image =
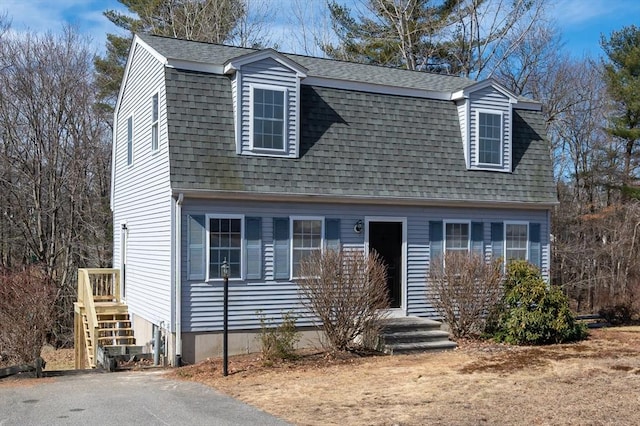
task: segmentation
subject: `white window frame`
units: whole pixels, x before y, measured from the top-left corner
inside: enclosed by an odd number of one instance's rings
[[[125,128],[126,150],[126,163],[128,167],[133,166],[134,160],[134,117],[131,113],[127,118],[125,122]],[[131,124],[129,127],[129,122]]]
[[[320,247],[320,252],[324,254],[325,248],[325,218],[322,216],[290,216],[289,219],[290,250],[290,280],[292,280],[300,278],[304,278],[294,275],[294,245],[294,238],[293,227],[294,221],[320,221],[321,223],[320,238],[321,236]]]
[[[500,168],[504,167],[504,145],[505,141],[504,116],[504,111],[499,110],[481,109],[477,109],[475,113],[475,139],[476,165],[481,167],[494,168]],[[499,157],[499,163],[485,163],[480,161],[480,114],[498,115],[500,118],[500,134]]]
[[[466,224],[468,229],[467,248],[467,252],[470,253],[471,251],[471,220],[444,220],[443,223],[443,261],[446,256],[447,250],[447,225],[452,224]],[[464,250],[458,249],[449,251],[456,252],[460,252]]]
[[[509,263],[509,258],[507,252],[507,227],[510,225],[526,225],[527,229],[527,233],[525,243],[526,256],[524,260],[528,262],[530,257],[529,249],[530,233],[530,223],[527,221],[505,221],[503,225],[503,237],[504,245],[503,249],[505,266]]]
[[[250,93],[249,106],[249,127],[250,149],[252,151],[276,154],[284,154],[288,153],[288,113],[289,109],[288,90],[286,87],[272,85],[256,84],[249,84]],[[283,149],[265,148],[255,146],[254,121],[254,93],[255,89],[283,92]]]
[[[157,152],[159,148],[159,125],[160,107],[159,105],[160,101],[159,92],[157,92],[152,95],[151,100],[151,152]],[[154,98],[155,100],[155,106],[154,103]]]
[[[229,281],[243,281],[245,276],[245,217],[244,215],[234,214],[205,214],[205,248],[206,252],[205,261],[205,269],[206,267],[205,276],[207,282],[222,282],[224,278],[214,278],[210,277],[210,219],[240,219],[241,223],[240,227],[241,231],[240,260],[240,277],[229,277]]]

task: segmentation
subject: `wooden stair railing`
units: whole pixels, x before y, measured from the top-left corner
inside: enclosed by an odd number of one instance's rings
[[[78,298],[74,306],[75,317],[74,321],[75,357],[75,369],[96,368],[97,346],[135,346],[135,339],[127,307],[121,300],[120,291],[120,273],[118,269],[93,269],[83,268],[78,270]]]

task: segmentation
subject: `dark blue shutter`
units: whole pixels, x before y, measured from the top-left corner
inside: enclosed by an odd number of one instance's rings
[[[439,261],[442,262],[443,250],[443,221],[430,221],[429,224],[430,253],[430,262],[438,261],[436,259],[440,259]]]
[[[481,222],[471,222],[471,252],[478,255],[483,256],[484,252],[484,224]]]
[[[538,223],[529,223],[529,262],[541,269],[541,225]]]
[[[261,218],[257,217],[247,217],[245,220],[245,249],[246,271],[246,279],[250,280],[262,278],[262,249],[261,226]]]
[[[340,251],[340,219],[325,219],[325,234],[326,248],[329,250]]]
[[[492,256],[493,260],[504,257],[504,226],[502,222],[498,222],[494,223],[491,223],[491,234],[492,252]]]
[[[274,253],[273,261],[274,263],[274,279],[289,279],[290,275],[289,270],[290,263],[289,258],[290,249],[289,238],[289,218],[273,218],[273,233],[274,243],[273,241]]]
[[[206,257],[205,244],[206,239],[205,234],[205,215],[189,215],[187,222],[187,243],[188,247],[187,254],[187,275],[189,280],[205,280],[205,261]]]

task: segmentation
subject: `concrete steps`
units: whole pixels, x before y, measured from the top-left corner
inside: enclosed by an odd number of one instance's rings
[[[456,343],[449,340],[449,334],[445,331],[441,330],[441,323],[436,321],[417,317],[403,317],[399,318],[392,318],[385,320],[383,329],[380,335],[380,341],[383,352],[390,354],[409,353],[416,353],[430,351],[438,351],[451,350],[456,347]]]

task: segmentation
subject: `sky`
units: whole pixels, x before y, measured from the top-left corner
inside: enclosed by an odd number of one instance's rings
[[[103,52],[107,33],[121,31],[104,17],[102,12],[109,9],[125,12],[126,8],[116,0],[0,0],[0,13],[6,12],[12,22],[12,29],[19,32],[27,30],[42,32],[50,30],[56,32],[66,23],[72,24],[82,33],[92,40],[91,44],[98,54]],[[554,17],[567,49],[573,55],[577,57],[587,56],[596,57],[602,54],[599,43],[601,34],[609,36],[611,32],[632,24],[640,27],[640,0],[550,0],[549,12]],[[297,39],[291,36],[295,19],[272,18],[273,22],[269,22],[272,32],[272,41],[278,43],[281,50],[303,52],[299,47],[291,45]],[[267,0],[273,3],[272,10],[287,10],[292,14],[291,0]],[[324,4],[325,0],[305,0],[318,6]],[[280,16],[276,12],[271,16]]]

